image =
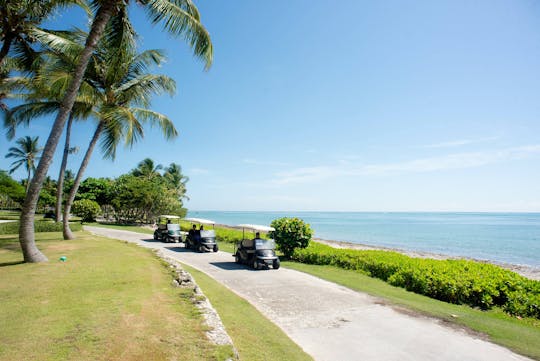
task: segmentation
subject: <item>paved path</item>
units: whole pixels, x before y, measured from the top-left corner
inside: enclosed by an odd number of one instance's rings
[[[285,331],[291,338],[316,360],[342,361],[353,360],[454,360],[458,361],[489,360],[529,360],[504,348],[470,335],[463,331],[443,325],[439,320],[405,314],[381,303],[378,299],[294,270],[286,269],[257,271],[235,264],[232,255],[224,252],[200,254],[184,249],[181,244],[166,244],[154,241],[147,236],[132,232],[85,226],[85,229],[100,235],[135,242],[145,247],[165,249],[168,255],[207,274],[247,300]]]

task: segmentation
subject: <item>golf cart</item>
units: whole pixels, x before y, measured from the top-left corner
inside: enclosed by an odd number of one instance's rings
[[[209,251],[218,252],[218,246],[216,242],[216,236],[215,232],[214,227],[215,222],[210,220],[197,218],[185,218],[184,220],[192,223],[193,228],[189,230],[188,234],[185,240],[185,247],[196,250],[199,252],[211,252]],[[212,225],[212,229],[208,230],[202,229],[206,225]],[[195,229],[197,224],[199,225],[199,229]]]
[[[154,232],[154,240],[160,240],[164,242],[183,242],[182,234],[179,223],[180,217],[172,215],[161,215],[158,219],[157,224],[157,228]]]
[[[255,269],[272,267],[274,269],[279,269],[280,265],[280,261],[275,252],[275,243],[273,239],[264,239],[260,238],[260,232],[266,232],[266,233],[276,230],[272,227],[265,226],[261,225],[241,224],[236,227],[243,229],[243,240],[239,242],[235,245],[235,250],[234,255],[236,263],[241,263],[249,265]],[[255,232],[255,238],[251,239],[246,239],[245,234],[246,230]]]

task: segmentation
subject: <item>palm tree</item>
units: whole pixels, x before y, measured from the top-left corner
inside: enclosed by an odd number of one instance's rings
[[[27,171],[27,176],[26,189],[27,193],[30,182],[32,174],[35,170],[35,162],[39,160],[39,155],[42,149],[38,145],[38,137],[37,136],[33,138],[29,136],[25,136],[27,137],[19,138],[16,142],[20,147],[13,147],[9,148],[9,151],[5,158],[17,158],[11,165],[9,173],[11,174],[21,166],[24,165]]]
[[[65,240],[74,238],[69,226],[69,213],[80,183],[94,149],[98,141],[103,135],[101,147],[106,158],[114,158],[118,143],[124,138],[126,145],[132,146],[136,141],[144,136],[143,129],[144,123],[159,124],[165,137],[169,139],[176,136],[177,132],[172,121],[163,115],[149,110],[151,95],[165,92],[173,95],[175,90],[175,82],[169,77],[162,75],[147,74],[147,68],[152,65],[160,65],[164,58],[162,52],[155,50],[148,50],[136,55],[135,49],[123,46],[119,48],[114,37],[105,36],[92,58],[88,67],[85,82],[92,85],[100,97],[95,110],[98,117],[98,123],[71,190],[64,207],[63,228]]]
[[[16,48],[16,52],[31,62],[35,52],[31,45],[35,40],[33,35],[33,31],[39,28],[40,24],[46,19],[50,17],[56,11],[72,5],[79,5],[88,12],[91,12],[85,1],[81,0],[20,0],[16,1],[10,0],[0,0],[0,40],[3,44],[0,48],[0,66],[1,66],[11,50],[12,46]]]
[[[146,158],[138,164],[136,168],[131,171],[134,176],[141,177],[148,179],[152,179],[153,178],[162,175],[158,172],[163,169],[163,166],[160,164],[155,165],[153,160],[149,158]]]
[[[167,167],[164,173],[163,177],[176,192],[179,199],[188,198],[185,196],[186,188],[186,184],[189,179],[188,177],[183,175],[182,170],[180,165],[175,163],[171,163],[169,167]]]
[[[91,56],[103,34],[106,26],[113,17],[118,22],[129,22],[127,8],[130,0],[117,0],[101,1],[95,0],[91,2],[96,12],[84,48],[79,57],[79,61],[54,123],[45,146],[39,163],[23,204],[20,221],[19,239],[22,247],[25,261],[30,262],[48,261],[35,245],[35,237],[33,226],[36,206],[42,184],[51,162],[67,118],[71,111],[85,72]],[[200,20],[200,15],[196,7],[191,0],[141,0],[137,2],[146,9],[152,23],[162,23],[165,29],[171,34],[178,37],[184,37],[192,48],[196,56],[204,60],[208,69],[212,62],[213,52],[210,37]],[[41,40],[47,43],[46,38],[42,38]]]

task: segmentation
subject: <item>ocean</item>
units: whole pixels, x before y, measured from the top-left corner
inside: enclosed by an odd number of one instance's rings
[[[540,267],[540,213],[438,213],[416,212],[412,213],[390,212],[271,212],[243,211],[190,211],[188,216],[211,219],[217,223],[231,225],[246,223],[269,225],[273,219],[284,217],[298,217],[310,224],[315,233],[315,237],[330,240],[343,241],[415,251],[422,251],[453,256],[459,256],[536,267]]]

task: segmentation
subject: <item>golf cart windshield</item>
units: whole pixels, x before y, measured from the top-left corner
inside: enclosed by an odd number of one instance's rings
[[[180,225],[178,224],[174,224],[171,223],[167,224],[167,230],[172,230],[177,231],[175,230],[180,230]]]
[[[201,238],[215,238],[215,231],[213,230],[201,230],[200,233]]]
[[[270,249],[271,250],[275,248],[275,243],[273,239],[260,239],[254,239],[255,247],[258,250]]]

